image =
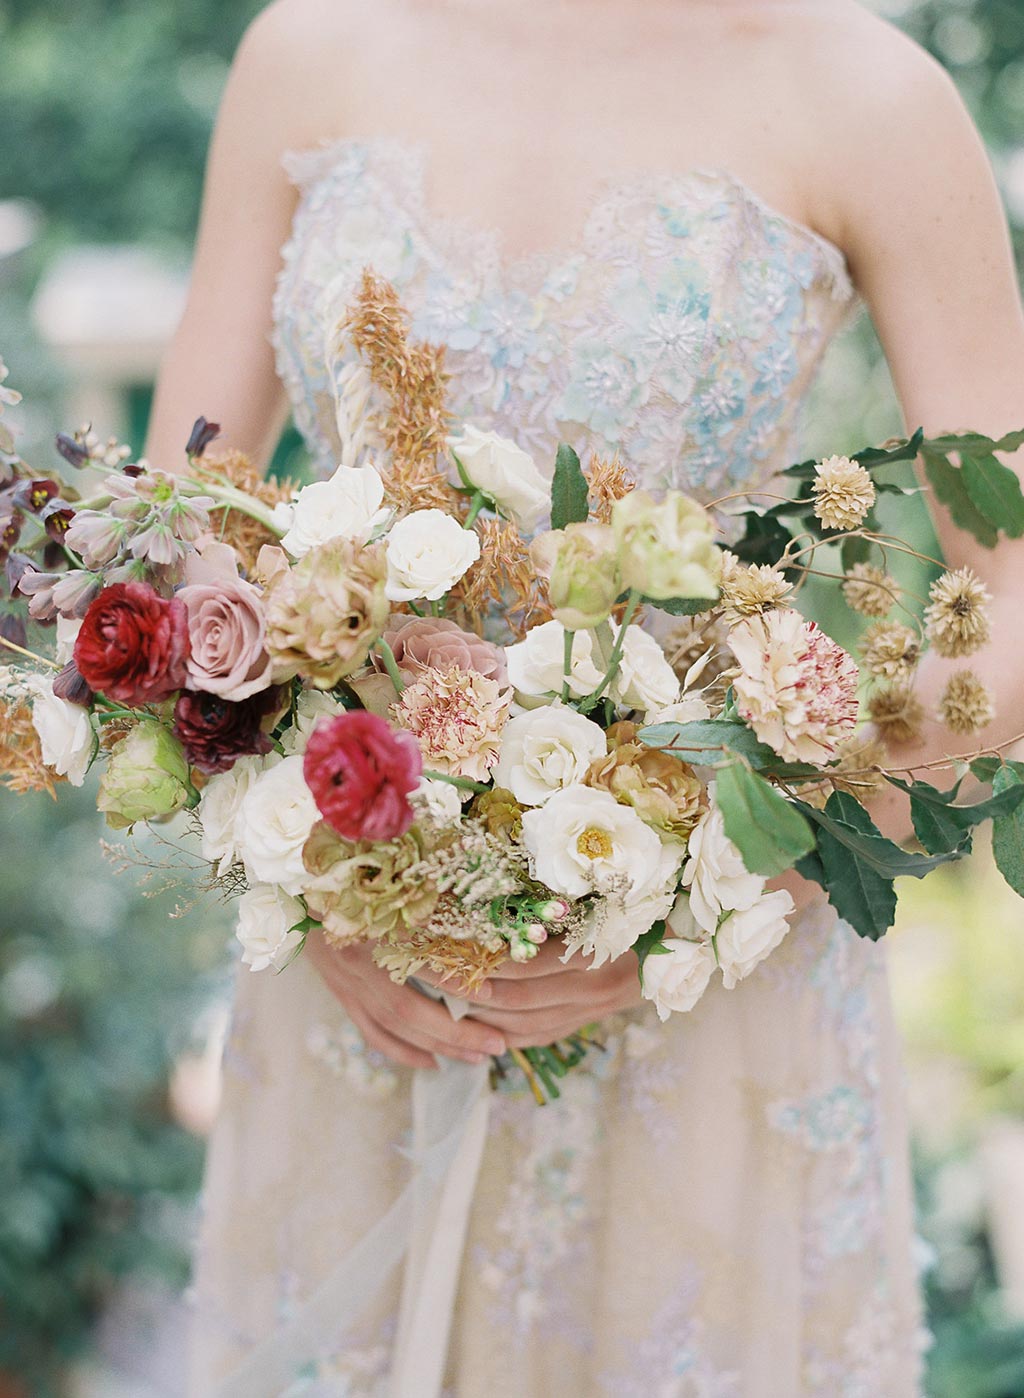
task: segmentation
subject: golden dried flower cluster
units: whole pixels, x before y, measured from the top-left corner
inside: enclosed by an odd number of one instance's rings
[[[987,607],[991,600],[990,593],[968,566],[945,572],[929,589],[929,604],[924,615],[926,637],[939,655],[948,658],[956,658],[973,653],[988,641],[991,633]]]
[[[465,514],[466,504],[437,463],[446,459],[450,415],[445,400],[450,373],[444,368],[445,346],[409,341],[408,315],[391,284],[366,267],[355,299],[334,332],[339,342],[347,334],[366,365],[371,379],[388,399],[388,410],[381,415],[381,436],[391,464],[385,478],[389,501],[402,513],[417,509],[438,508],[459,518]]]
[[[871,696],[868,703],[868,713],[878,732],[879,738],[887,745],[909,745],[920,741],[925,712],[921,703],[909,685],[899,683],[877,689]]]
[[[953,733],[968,735],[990,724],[995,716],[993,699],[986,686],[970,669],[964,668],[956,671],[951,675],[940,697],[938,707],[940,719]]]
[[[846,603],[855,611],[864,616],[878,618],[885,616],[899,596],[896,580],[886,571],[873,565],[865,563],[856,563],[847,572],[841,589]]]
[[[792,585],[778,568],[768,565],[744,564],[728,550],[722,550],[722,571],[720,583],[722,615],[724,621],[731,625],[750,617],[788,605],[788,597],[792,590]]]
[[[830,456],[815,467],[816,473],[812,489],[814,497],[814,514],[826,528],[840,530],[854,529],[862,523],[875,500],[875,488],[870,476],[864,467],[844,456]]]
[[[867,628],[860,639],[859,648],[864,666],[875,677],[893,681],[908,682],[920,657],[920,640],[916,631],[900,622],[890,621],[877,621]]]

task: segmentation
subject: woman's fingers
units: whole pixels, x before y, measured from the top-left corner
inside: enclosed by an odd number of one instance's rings
[[[456,1022],[444,1005],[434,1001],[407,986],[396,986],[388,980],[386,987],[375,987],[377,993],[373,998],[371,1011],[392,1033],[428,1051],[472,1061],[491,1055],[499,1055],[505,1051],[504,1037],[499,1031],[468,1016]]]
[[[367,1045],[383,1054],[391,1061],[409,1068],[436,1071],[438,1066],[433,1055],[410,1044],[392,1034],[370,1016],[349,1008],[349,1015]]]
[[[577,953],[568,964],[561,960],[566,948],[561,938],[552,937],[540,947],[536,955],[526,962],[517,962],[510,959],[500,964],[490,976],[491,982],[502,980],[528,980],[564,973],[571,968],[576,969],[589,964],[589,959]]]

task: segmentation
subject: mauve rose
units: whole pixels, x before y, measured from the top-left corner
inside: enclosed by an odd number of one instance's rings
[[[190,643],[188,681],[190,688],[218,695],[223,699],[239,702],[271,685],[271,659],[265,647],[265,623],[260,591],[252,585],[236,577],[219,579],[215,582],[187,584],[175,594],[187,609]]]
[[[414,822],[414,812],[408,798],[418,785],[422,770],[422,755],[413,735],[393,729],[383,718],[356,709],[319,724],[310,736],[304,757],[303,774],[323,817],[344,838],[350,840],[389,840],[404,834]]]
[[[103,589],[87,610],[75,644],[74,661],[82,677],[91,689],[129,708],[162,701],[186,684],[189,641],[187,612],[179,598],[163,599],[150,585],[138,582],[117,583]]]
[[[267,717],[284,707],[285,691],[280,688],[264,690],[240,702],[233,702],[213,693],[183,691],[175,705],[173,731],[181,742],[188,762],[207,774],[228,771],[240,757],[266,754],[273,746],[262,726]]]
[[[464,671],[473,671],[496,681],[504,688],[508,682],[504,650],[484,639],[463,630],[451,620],[413,617],[398,617],[384,633],[384,639],[394,653],[399,670],[407,683],[414,683],[433,670],[446,672],[454,668]],[[374,655],[374,664],[380,670],[384,666],[379,656]]]

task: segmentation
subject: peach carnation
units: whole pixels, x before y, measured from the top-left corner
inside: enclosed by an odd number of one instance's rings
[[[858,672],[854,660],[813,622],[806,621],[796,611],[781,609],[745,621],[732,629],[729,642],[739,667],[733,681],[738,710],[760,739],[787,761],[821,762],[834,756],[838,744],[853,732],[858,714],[857,686]]]
[[[512,689],[502,687],[496,680],[454,666],[445,671],[430,670],[418,681],[405,689],[393,711],[393,722],[417,736],[423,754],[425,766],[439,772],[483,782],[497,761],[501,737],[512,699]]]

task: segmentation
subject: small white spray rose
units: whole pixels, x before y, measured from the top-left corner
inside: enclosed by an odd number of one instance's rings
[[[629,625],[626,630],[620,669],[610,688],[611,697],[619,704],[648,714],[663,710],[676,703],[680,694],[680,683],[657,640],[639,625]]]
[[[306,916],[303,904],[274,886],[259,885],[246,891],[239,899],[236,936],[243,948],[242,961],[254,972],[269,968],[280,969],[302,940],[302,933],[294,929]]]
[[[561,692],[563,682],[565,629],[558,621],[548,621],[529,630],[524,640],[507,647],[505,652],[509,679],[515,690],[522,694],[537,696]],[[586,630],[574,633],[569,682],[570,693],[577,698],[591,694],[599,685],[603,674],[594,662],[592,637]]]
[[[642,988],[644,997],[654,1003],[659,1019],[665,1022],[671,1012],[686,1012],[692,1010],[706,990],[715,968],[714,954],[708,943],[688,941],[676,938],[666,938],[661,944],[666,950],[649,954],[645,959],[642,972]]]
[[[442,598],[480,556],[480,540],[475,530],[462,528],[458,520],[439,509],[431,508],[413,512],[398,521],[388,533],[386,547],[387,579],[384,593],[390,601],[409,601],[422,598],[433,601]]]
[[[787,890],[777,890],[766,893],[749,908],[735,910],[720,924],[715,941],[725,989],[731,989],[777,948],[789,930],[789,917],[794,909],[793,899]]]
[[[418,787],[410,794],[410,801],[416,811],[420,812],[435,824],[440,826],[452,824],[460,820],[462,813],[462,802],[457,788],[451,783],[435,779],[421,778]]]
[[[202,830],[201,850],[203,857],[217,865],[217,875],[223,875],[239,857],[236,838],[236,823],[241,804],[259,774],[267,768],[266,759],[258,757],[242,757],[228,771],[211,776],[202,791],[197,813]]]
[[[490,497],[501,513],[511,517],[525,534],[537,529],[547,513],[550,502],[550,487],[531,456],[510,440],[492,431],[484,431],[466,423],[461,433],[446,438],[450,450],[458,457],[469,483]]]
[[[689,908],[699,927],[708,933],[715,933],[720,914],[725,910],[749,908],[761,897],[766,879],[747,871],[737,846],[726,836],[721,812],[715,801],[715,783],[711,782],[708,788],[710,806],[690,835],[688,845],[689,858],[683,869],[682,883],[689,889]]]
[[[97,744],[97,740],[88,711],[82,707],[68,702],[53,693],[51,682],[47,677],[33,676],[30,684],[33,692],[32,723],[39,738],[43,761],[74,786],[82,785]]]
[[[606,755],[607,744],[603,730],[598,725],[572,709],[557,703],[521,714],[509,720],[503,731],[498,762],[492,773],[495,785],[509,789],[518,801],[527,806],[541,806],[557,791],[575,783],[581,783],[591,762]]]
[[[235,841],[250,881],[278,885],[287,893],[297,895],[310,881],[302,860],[303,847],[314,825],[320,817],[315,801],[303,777],[303,756],[294,755],[282,759],[259,774],[241,802],[235,825]]]
[[[300,559],[313,548],[336,538],[354,539],[365,543],[376,528],[386,520],[389,511],[382,507],[384,488],[380,474],[370,463],[360,468],[340,466],[328,480],[314,482],[302,488],[291,507],[288,528],[281,541],[282,545],[293,558]]]

